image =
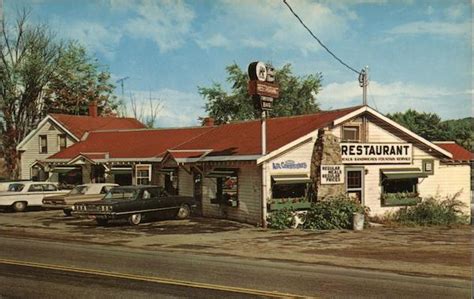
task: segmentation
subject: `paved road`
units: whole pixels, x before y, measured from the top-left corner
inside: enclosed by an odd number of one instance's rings
[[[0,297],[12,298],[45,297],[51,298],[104,297],[181,297],[212,298],[233,297],[278,297],[288,295],[323,297],[358,297],[377,296],[387,298],[470,298],[470,282],[462,280],[407,276],[390,273],[349,269],[325,266],[218,256],[210,256],[172,252],[150,251],[120,247],[66,243],[57,243],[34,240],[0,237]]]

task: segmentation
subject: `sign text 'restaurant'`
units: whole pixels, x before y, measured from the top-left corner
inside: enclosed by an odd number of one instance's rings
[[[342,162],[348,164],[379,163],[383,164],[404,163],[411,163],[412,159],[412,145],[407,143],[401,144],[386,144],[364,143],[340,143]]]

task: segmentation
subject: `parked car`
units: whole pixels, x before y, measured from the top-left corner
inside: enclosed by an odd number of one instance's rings
[[[192,209],[196,207],[194,198],[186,196],[170,195],[160,187],[154,186],[124,186],[114,188],[108,192],[102,200],[91,202],[80,202],[73,205],[72,215],[77,217],[95,219],[99,225],[105,225],[110,219],[127,219],[131,225],[139,225],[145,217],[152,216],[156,216],[167,212],[174,213],[178,219],[184,219],[190,216]]]
[[[62,209],[67,216],[71,216],[72,207],[76,202],[95,201],[102,199],[108,191],[117,186],[119,184],[109,183],[98,183],[96,184],[87,184],[79,185],[75,187],[66,194],[45,197],[42,201],[43,205],[43,208],[58,209]]]
[[[18,180],[14,181],[1,181],[0,184],[0,192],[8,191],[10,184],[18,183],[29,182],[33,182],[30,180]]]
[[[17,212],[21,212],[32,206],[42,206],[42,200],[45,196],[52,195],[64,194],[68,192],[67,190],[59,190],[57,184],[58,183],[46,182],[19,182],[17,183],[13,183],[9,185],[8,191],[0,192],[0,207],[5,208],[11,208]]]

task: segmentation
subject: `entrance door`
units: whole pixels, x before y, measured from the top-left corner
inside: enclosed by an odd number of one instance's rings
[[[358,201],[363,204],[364,202],[364,168],[346,168],[346,191],[350,197]]]
[[[197,205],[196,212],[198,215],[202,215],[202,174],[197,172],[194,172],[193,177],[194,184],[194,188],[193,195]]]

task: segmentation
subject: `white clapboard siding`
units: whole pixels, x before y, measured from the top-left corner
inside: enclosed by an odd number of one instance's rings
[[[203,183],[203,216],[208,217],[226,218],[228,219],[257,225],[261,224],[261,181],[260,168],[253,164],[241,164],[239,168],[238,179],[238,192],[239,206],[235,207],[221,206],[217,204],[211,204],[211,198],[215,198],[216,190],[216,178],[204,178]]]
[[[181,169],[180,168],[178,172],[179,180],[179,194],[185,196],[193,196],[194,194],[194,185],[193,176],[192,174],[188,174],[185,170]]]
[[[470,180],[470,165],[452,165],[440,164],[439,161],[435,161],[434,175],[432,175],[422,180],[419,186],[420,195],[424,198],[433,196],[443,199],[447,197],[451,197],[460,191],[459,197],[455,198],[461,201],[465,204],[464,211],[466,214],[470,214],[470,203],[471,199],[470,197],[471,193],[470,188],[471,181]]]
[[[60,135],[64,133],[61,131],[50,122],[46,122],[39,130],[38,133],[34,136],[26,143],[24,147],[25,151],[21,155],[21,160],[20,164],[21,170],[21,179],[31,179],[31,167],[33,163],[37,160],[43,160],[59,151],[58,138],[59,134]],[[48,154],[39,154],[39,135],[47,135],[48,150]],[[74,142],[68,135],[66,140],[67,148],[74,143]],[[52,130],[49,129],[53,126]]]

